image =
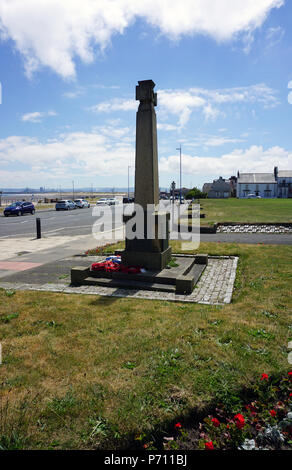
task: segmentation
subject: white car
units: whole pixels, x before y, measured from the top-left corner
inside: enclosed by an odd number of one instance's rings
[[[100,198],[96,203],[96,205],[109,205],[108,200],[108,198]]]
[[[108,204],[110,205],[114,205],[119,203],[119,200],[115,198],[108,198]]]
[[[249,194],[248,193],[247,198],[252,199],[256,199],[254,198],[260,199],[261,197],[262,196],[258,196],[255,194]]]
[[[81,199],[77,199],[75,200],[74,201],[74,202],[77,206],[79,208],[86,208],[84,207],[88,208],[90,207],[90,203],[89,205],[88,201]]]

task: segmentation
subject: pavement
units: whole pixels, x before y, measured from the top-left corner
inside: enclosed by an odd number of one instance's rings
[[[229,234],[221,233],[214,234],[200,234],[200,242],[216,242],[227,243],[250,244],[258,244],[281,245],[292,245],[292,234],[277,234],[255,233],[257,234],[249,233],[227,233]]]

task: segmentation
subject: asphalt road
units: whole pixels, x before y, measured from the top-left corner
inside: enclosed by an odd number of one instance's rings
[[[122,226],[122,216],[124,205],[119,204],[115,206],[115,213],[116,217],[113,217],[112,206],[100,206],[99,208],[103,213],[103,219],[101,220],[98,215],[93,213],[93,207],[68,211],[40,211],[33,215],[14,216],[8,217],[0,216],[0,240],[7,238],[36,237],[36,219],[38,216],[41,220],[42,235],[49,237],[60,236],[88,235],[92,233],[93,227],[95,223],[94,231],[100,231],[107,232]],[[255,244],[259,243],[272,244],[281,244],[292,245],[292,235],[280,234],[244,234],[236,233],[229,234],[220,233],[216,234],[201,234],[200,241],[213,241],[225,243],[242,243]],[[127,212],[130,213],[133,208],[133,203],[127,206]]]
[[[7,238],[16,238],[27,237],[36,235],[36,218],[41,218],[41,226],[42,234],[46,236],[62,236],[86,235],[92,233],[93,225],[98,224],[95,228],[97,230],[104,224],[103,230],[107,231],[122,225],[122,218],[123,204],[118,204],[114,209],[118,220],[113,219],[113,213],[110,206],[103,206],[98,209],[104,213],[102,223],[98,213],[93,216],[93,207],[88,208],[78,209],[67,211],[40,211],[35,213],[35,215],[27,214],[20,216],[0,217],[0,239]]]

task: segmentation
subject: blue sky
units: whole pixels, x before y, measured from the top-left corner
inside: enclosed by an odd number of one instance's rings
[[[135,151],[135,115],[138,104],[135,100],[135,87],[138,80],[153,79],[159,99],[157,108],[160,186],[167,187],[179,178],[179,153],[176,149],[182,144],[183,186],[198,186],[219,176],[228,177],[239,171],[272,171],[275,164],[282,169],[292,169],[291,123],[292,105],[292,68],[291,64],[292,36],[289,20],[292,14],[291,2],[283,0],[198,0],[139,0],[72,0],[65,2],[58,0],[0,0],[0,81],[2,85],[2,103],[0,107],[0,188],[11,187],[70,186],[73,179],[76,186],[111,187],[127,186],[128,164],[133,178]]]

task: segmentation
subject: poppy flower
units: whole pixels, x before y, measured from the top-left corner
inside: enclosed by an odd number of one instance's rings
[[[220,425],[220,423],[218,419],[216,418],[212,418],[212,420],[211,420],[214,426],[215,427],[219,427]]]
[[[206,442],[205,445],[205,449],[208,450],[214,450],[214,446],[212,441],[208,441],[210,442]]]
[[[174,425],[175,429],[180,429],[182,426],[180,422],[178,422]]]
[[[288,377],[292,379],[292,371],[291,371],[289,372],[288,373]]]
[[[263,373],[261,377],[261,381],[266,380],[268,380],[269,376],[267,374]]]
[[[273,417],[275,417],[277,413],[276,412],[276,411],[272,409],[272,410],[269,411],[270,415]]]
[[[242,429],[245,425],[245,420],[243,415],[239,413],[238,414],[234,416],[235,422],[236,420],[236,425],[238,429]]]

